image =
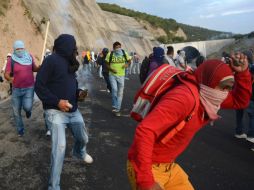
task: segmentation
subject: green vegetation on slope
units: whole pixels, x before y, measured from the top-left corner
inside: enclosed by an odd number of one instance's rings
[[[8,6],[10,2],[10,0],[0,0],[0,16],[1,16],[5,15],[6,11],[8,8]]]
[[[156,16],[151,15],[137,11],[132,10],[121,7],[115,4],[102,3],[98,3],[102,10],[110,12],[127,16],[133,17],[138,20],[144,20],[148,22],[153,26],[162,28],[167,34],[167,36],[162,36],[157,39],[159,41],[163,43],[180,42],[184,41],[185,40],[181,37],[177,37],[173,35],[171,31],[177,31],[178,28],[182,28],[185,33],[187,36],[187,41],[196,41],[201,40],[216,39],[223,38],[231,36],[231,34],[212,30],[209,30],[204,28],[191,26],[184,24],[177,23],[174,19],[167,19]]]
[[[210,30],[205,28],[192,26],[184,24],[179,23],[179,25],[183,30],[188,37],[188,41],[194,41],[218,39],[223,39],[227,38],[232,37],[232,33],[220,32],[221,31]]]

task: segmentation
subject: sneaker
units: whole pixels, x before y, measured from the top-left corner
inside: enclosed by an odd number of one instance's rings
[[[118,112],[115,112],[115,116],[120,117],[121,115],[120,111],[116,111]]]
[[[246,140],[252,143],[254,143],[254,137],[247,137]]]
[[[114,109],[116,108],[112,109],[113,114],[114,113],[118,112],[118,109]]]
[[[88,154],[86,154],[83,160],[84,160],[85,163],[89,164],[93,163],[93,158]]]
[[[244,133],[240,134],[235,134],[235,137],[241,139],[246,139],[247,137],[248,136]]]
[[[26,111],[26,118],[30,118],[32,113],[30,112],[32,111],[28,111],[27,113]]]
[[[251,151],[254,151],[254,145],[251,149]]]
[[[47,130],[46,135],[47,136],[51,136],[51,134],[50,130]]]
[[[22,129],[18,131],[18,136],[21,137],[24,135],[24,129]]]

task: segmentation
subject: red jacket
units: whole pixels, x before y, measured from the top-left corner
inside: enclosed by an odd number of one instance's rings
[[[195,100],[188,87],[183,84],[181,84],[171,90],[164,95],[156,106],[137,127],[133,143],[128,153],[128,158],[131,162],[135,170],[137,185],[146,188],[150,187],[155,183],[150,166],[154,163],[166,163],[173,162],[186,148],[198,130],[208,123],[208,119],[204,117],[205,113],[202,104],[198,101],[198,110],[192,118],[181,131],[180,131],[166,144],[162,144],[159,140],[162,135],[172,127],[184,120],[192,111],[194,107]],[[247,70],[244,72],[235,74],[236,83],[233,90],[229,94],[227,98],[221,106],[221,108],[240,109],[248,106],[251,94],[251,77],[249,71]],[[193,87],[197,89],[197,87]]]

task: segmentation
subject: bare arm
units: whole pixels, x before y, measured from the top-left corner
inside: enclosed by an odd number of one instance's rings
[[[12,82],[13,82],[13,77],[11,77],[9,72],[5,72],[4,75],[4,77],[7,81]]]
[[[131,58],[130,61],[129,59],[125,65],[123,65],[123,68],[128,68],[131,63]]]
[[[34,63],[33,68],[33,72],[38,72],[40,68],[41,65],[36,65],[38,64]]]
[[[41,65],[35,63],[34,59],[32,56],[33,61],[32,62],[33,67],[32,68],[33,73],[34,72],[38,72],[40,68]]]

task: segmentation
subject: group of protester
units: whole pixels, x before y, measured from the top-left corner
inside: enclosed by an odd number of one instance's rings
[[[51,169],[48,190],[60,190],[60,176],[62,169],[65,153],[66,144],[65,127],[68,127],[71,131],[75,139],[75,141],[72,152],[74,158],[80,159],[87,163],[92,163],[93,159],[86,151],[86,145],[88,142],[88,136],[84,121],[82,116],[78,109],[78,100],[82,101],[84,98],[82,90],[78,89],[75,73],[80,65],[76,59],[77,51],[76,42],[74,37],[70,35],[61,35],[54,41],[53,53],[50,55],[46,55],[42,65],[36,64],[31,54],[26,51],[24,43],[21,41],[15,41],[13,48],[14,50],[11,56],[8,58],[6,68],[4,74],[6,80],[12,83],[12,95],[11,97],[13,113],[18,136],[23,136],[25,131],[21,113],[22,109],[24,110],[27,118],[31,118],[34,94],[34,89],[42,102],[46,124],[51,133],[51,141],[52,145],[51,158]],[[38,72],[35,81],[33,72]]]
[[[153,52],[146,58],[148,64],[146,70],[141,67],[140,74],[146,75],[141,89],[154,84],[150,81],[156,82],[156,75],[163,73],[163,79],[169,79],[172,88],[166,90],[164,94],[156,99],[156,103],[144,116],[137,126],[133,142],[128,152],[127,170],[130,183],[133,190],[173,190],[179,189],[190,190],[194,189],[184,171],[175,161],[180,154],[184,151],[198,130],[207,124],[220,118],[217,113],[219,109],[243,109],[247,107],[252,94],[252,81],[249,69],[249,62],[246,56],[239,52],[229,55],[229,65],[220,60],[202,60],[196,69],[189,69],[185,61],[185,51],[180,51],[175,61],[173,48],[168,46],[166,56],[163,48],[157,47],[153,48]],[[60,178],[65,154],[66,144],[65,128],[68,127],[71,131],[75,140],[72,152],[74,158],[80,159],[89,164],[93,162],[93,158],[87,153],[88,133],[86,129],[84,120],[78,108],[78,101],[84,101],[84,90],[80,89],[76,77],[76,72],[80,66],[77,58],[78,52],[74,36],[62,33],[54,42],[53,51],[46,56],[40,66],[36,64],[31,54],[26,51],[24,43],[20,41],[15,41],[12,55],[8,58],[4,76],[12,85],[12,108],[18,135],[23,136],[25,131],[20,110],[24,110],[27,118],[31,118],[34,93],[35,90],[43,105],[45,121],[48,129],[50,130],[52,147],[51,154],[51,167],[48,190],[60,190]],[[123,50],[120,42],[114,42],[112,51],[105,47],[97,59],[97,63],[102,67],[102,73],[112,97],[112,112],[117,116],[121,116],[121,108],[126,70],[131,64],[131,56]],[[38,72],[35,80],[32,72]]]
[[[121,43],[116,41],[113,45],[113,50],[111,51],[110,52],[108,48],[103,48],[103,49],[98,55],[95,60],[99,68],[99,73],[100,79],[102,75],[107,85],[107,91],[111,93],[112,99],[112,112],[113,112],[115,116],[121,116],[121,106],[123,97],[124,87],[127,72],[127,68],[129,68],[132,64],[136,64],[138,60],[136,53],[133,54],[133,57],[130,56],[127,51],[123,50],[121,47]],[[83,64],[86,62],[87,58],[87,54],[86,54],[83,59]]]

